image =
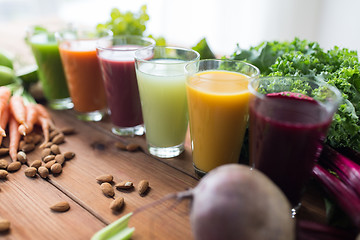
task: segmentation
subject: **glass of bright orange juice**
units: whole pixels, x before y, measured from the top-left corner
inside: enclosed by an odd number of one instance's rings
[[[252,65],[244,62],[235,60],[216,59],[214,60],[202,60],[190,63],[186,67],[187,77],[186,86],[188,102],[190,130],[193,161],[195,172],[201,177],[211,170],[223,164],[238,162],[246,128],[248,123],[248,106],[250,94],[248,88],[248,84],[251,79],[259,77],[260,70]]]
[[[100,121],[107,111],[107,103],[105,89],[99,64],[96,51],[96,42],[102,37],[112,35],[108,32],[102,33],[98,33],[93,29],[75,29],[57,33],[57,37],[59,42],[59,50],[66,77],[70,95],[74,105],[74,109],[76,110],[78,119],[86,121]]]

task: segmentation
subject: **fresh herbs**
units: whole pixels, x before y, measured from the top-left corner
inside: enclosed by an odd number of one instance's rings
[[[327,82],[331,85],[336,86],[342,93],[343,100],[334,116],[333,121],[328,133],[327,143],[336,148],[341,147],[348,147],[360,152],[360,123],[359,119],[360,113],[360,75],[359,71],[360,65],[356,51],[351,51],[345,48],[335,47],[327,51],[323,50],[318,43],[296,38],[291,42],[281,42],[277,41],[269,42],[264,42],[257,46],[246,49],[242,49],[238,46],[231,58],[246,61],[256,66],[260,69],[262,76],[310,76],[318,80]]]

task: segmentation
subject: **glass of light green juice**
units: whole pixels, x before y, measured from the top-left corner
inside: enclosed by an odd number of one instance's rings
[[[55,33],[46,31],[37,31],[29,30],[27,35],[27,39],[38,66],[38,76],[42,86],[44,96],[48,103],[49,107],[59,110],[64,109],[69,109],[73,107],[73,104],[70,97],[62,64],[59,52],[58,43],[55,37]]]
[[[135,65],[144,122],[147,143],[149,152],[153,155],[162,158],[171,158],[180,155],[184,150],[184,143],[188,125],[188,115],[186,91],[185,84],[186,78],[185,69],[185,65],[190,62],[198,60],[200,55],[195,50],[172,47],[158,47],[152,47],[140,49],[135,52]]]

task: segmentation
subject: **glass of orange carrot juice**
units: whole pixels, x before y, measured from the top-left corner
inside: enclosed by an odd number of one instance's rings
[[[190,63],[186,67],[187,77],[186,86],[188,102],[190,131],[193,161],[195,172],[200,176],[223,164],[234,163],[238,162],[246,128],[248,121],[248,106],[250,94],[248,88],[248,84],[251,79],[259,77],[260,71],[255,66],[241,61],[220,59],[214,60],[201,60],[196,62]]]
[[[66,77],[70,95],[74,105],[74,109],[76,110],[78,119],[86,121],[101,121],[107,110],[107,105],[105,89],[99,64],[96,51],[96,43],[101,37],[111,35],[109,32],[102,33],[98,33],[94,30],[88,29],[75,29],[57,33],[57,37],[59,42],[59,50]]]

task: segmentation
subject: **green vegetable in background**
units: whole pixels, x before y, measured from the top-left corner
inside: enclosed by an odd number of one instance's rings
[[[0,50],[0,66],[5,66],[11,68],[13,68],[13,61],[11,56],[6,52],[2,50]]]
[[[12,68],[5,66],[0,66],[0,86],[2,86],[10,84],[15,82],[15,78],[16,78],[14,70]]]
[[[200,55],[200,59],[214,59],[216,58],[214,54],[211,50],[207,42],[205,37],[198,42],[196,46],[192,47],[193,50],[197,51]]]
[[[335,115],[326,140],[328,144],[334,147],[349,147],[360,152],[360,122],[359,118],[360,114],[360,75],[359,71],[360,65],[357,53],[356,51],[351,51],[345,48],[340,48],[336,46],[332,49],[325,51],[315,42],[311,42],[296,38],[291,42],[280,42],[276,41],[270,42],[264,42],[257,46],[249,49],[241,49],[239,45],[231,58],[246,61],[257,66],[260,70],[263,76],[272,75],[280,76],[293,75],[308,75],[337,87],[342,92],[343,100]]]

